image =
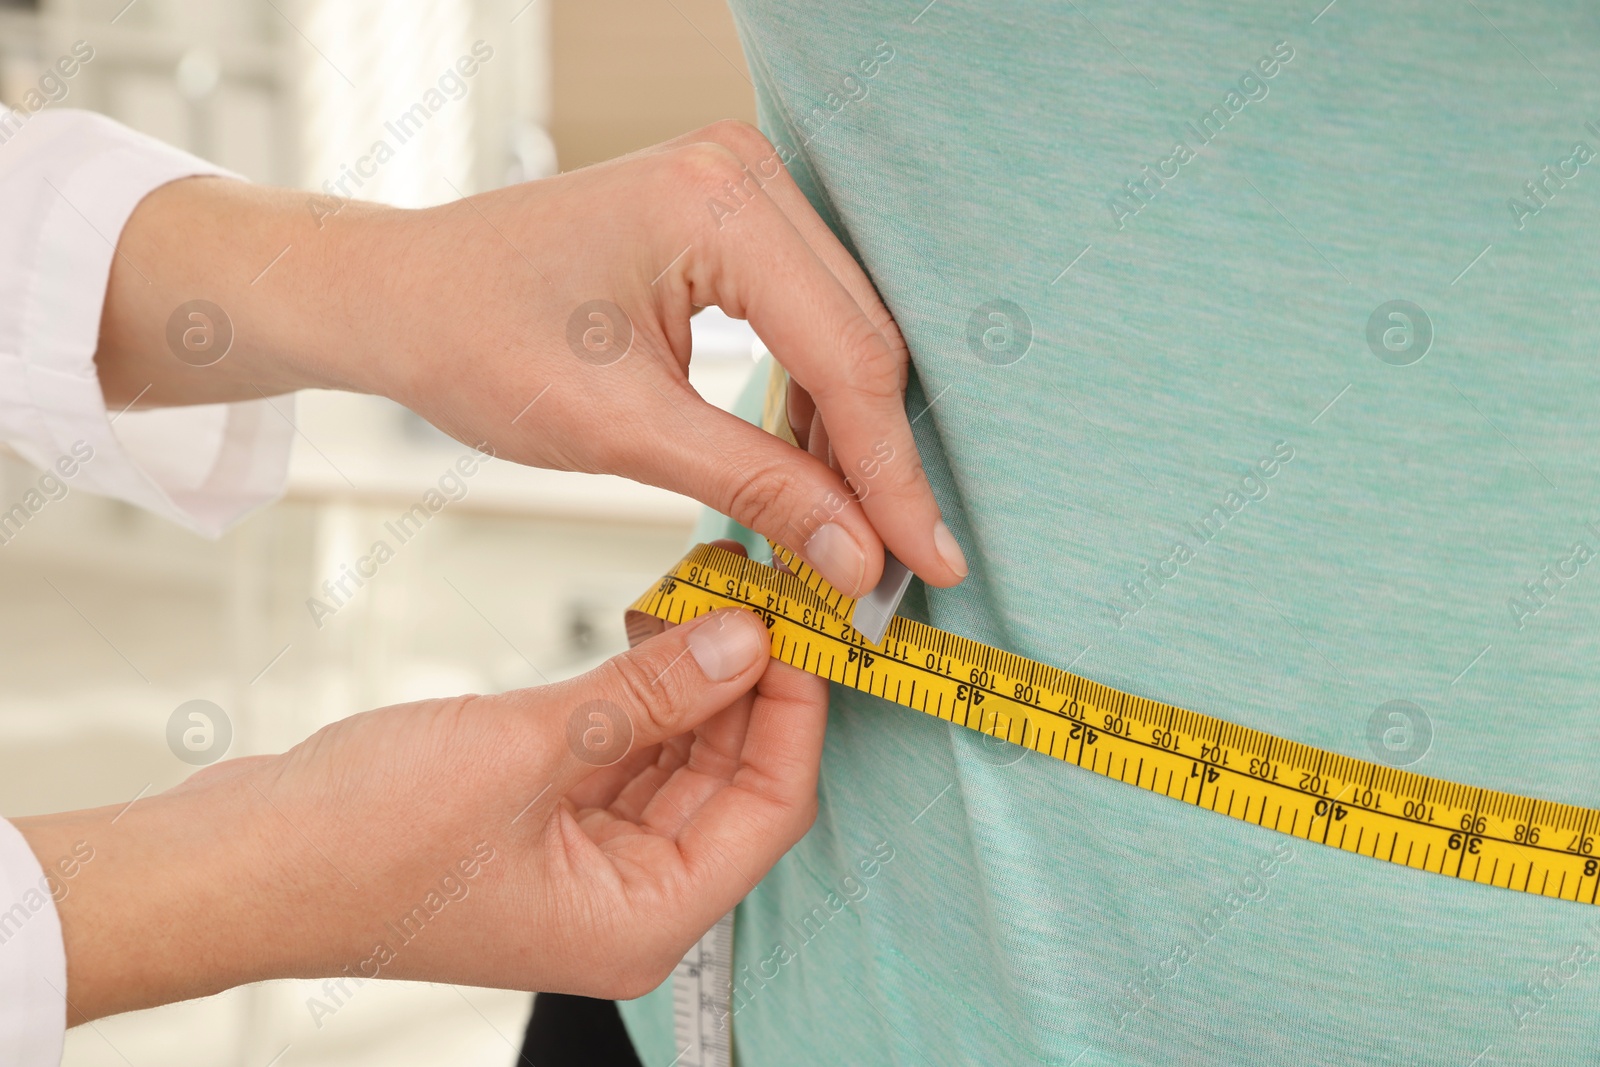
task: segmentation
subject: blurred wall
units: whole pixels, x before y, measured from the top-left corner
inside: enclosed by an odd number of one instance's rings
[[[551,11],[553,112],[550,126],[561,170],[570,170],[645,147],[726,117],[755,122],[753,94],[734,24],[724,0],[553,0]]]
[[[71,490],[0,549],[0,816],[123,803],[173,786],[204,760],[283,751],[325,724],[370,707],[427,696],[504,689],[572,676],[625,646],[621,610],[682,553],[697,506],[666,492],[618,480],[491,464],[332,619],[311,613],[311,597],[436,483],[463,448],[382,398],[311,392],[297,398],[296,447],[284,497],[211,543],[128,506]],[[732,18],[715,0],[0,0],[0,100],[18,103],[79,39],[95,50],[49,106],[94,109],[261,182],[319,189],[384,134],[385,122],[438,82],[441,70],[482,38],[496,53],[357,197],[429,204],[626,153],[724,117],[754,118]],[[333,1018],[312,1010],[321,983],[279,980],[98,1022],[69,1032],[64,1067],[437,1067],[442,1064],[510,1067],[531,1000],[526,994],[407,982],[371,983]],[[714,404],[729,405],[752,370],[749,331],[708,311],[696,317],[693,387]],[[169,727],[199,700],[220,727],[205,752],[179,751]],[[0,507],[8,507],[37,483],[38,473],[0,448]]]

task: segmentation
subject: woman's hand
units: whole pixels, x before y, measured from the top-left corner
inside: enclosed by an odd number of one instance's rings
[[[812,823],[826,712],[827,683],[769,658],[768,631],[753,613],[730,608],[682,624],[572,681],[499,695],[426,701],[360,714],[325,728],[286,754],[221,762],[168,792],[117,808],[15,820],[45,866],[83,842],[93,850],[58,903],[67,951],[71,1022],[200,995],[261,978],[336,976],[345,997],[370,978],[395,977],[632,999],[660,984],[686,949],[749,890]]]
[[[903,404],[909,357],[902,336],[865,275],[804,198],[763,136],[741,123],[721,123],[649,150],[589,168],[411,212],[211,179],[177,182],[151,194],[130,219],[119,246],[101,331],[100,376],[111,402],[152,405],[245,398],[313,384],[389,395],[463,441],[530,465],[622,475],[692,496],[799,553],[843,592],[862,592],[877,584],[885,545],[930,584],[951,585],[967,573],[961,551],[942,522],[918,457]],[[805,422],[826,420],[826,450],[809,455],[706,403],[688,384],[691,314],[712,303],[750,322],[794,379]],[[212,301],[232,320],[233,349],[215,365],[194,368],[167,351],[167,321],[175,308],[194,298]]]

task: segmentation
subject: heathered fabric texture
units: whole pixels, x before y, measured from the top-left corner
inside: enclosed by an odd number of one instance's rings
[[[742,0],[735,5],[765,128],[814,203],[865,265],[910,342],[917,441],[944,512],[973,565],[956,590],[913,589],[908,615],[1109,684],[1357,757],[1373,758],[1370,723],[1388,701],[1409,700],[1432,727],[1420,772],[1569,802],[1600,806],[1600,525],[1600,109],[1600,8],[1575,1],[1269,3],[1245,0],[793,4]],[[1439,1065],[1600,1063],[1600,909],[1457,882],[1297,841],[1146,793],[858,694],[834,692],[816,827],[737,909],[742,1008],[733,1029],[743,1064]],[[674,1059],[668,989],[623,1007],[647,1065]],[[1417,757],[1425,731],[1397,732],[1382,711],[1391,759]]]

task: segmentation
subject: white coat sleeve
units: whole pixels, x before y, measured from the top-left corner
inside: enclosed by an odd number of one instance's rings
[[[41,469],[73,470],[70,487],[119,498],[211,536],[281,493],[293,434],[291,398],[120,413],[107,411],[93,359],[115,245],[130,214],[149,191],[181,177],[227,173],[89,111],[47,110],[27,116],[0,109],[0,426],[0,439]],[[0,521],[16,501],[0,501]]]
[[[119,498],[210,536],[282,493],[292,436],[292,400],[256,401],[126,413],[108,412],[98,381],[94,358],[109,274],[119,236],[133,210],[151,190],[179,178],[227,173],[93,113],[69,110],[15,112],[0,106],[0,441],[70,487]],[[0,1067],[57,1067],[65,1033],[65,962],[60,925],[44,870],[14,826],[0,819]],[[0,502],[0,543],[19,535],[45,499],[36,493]]]
[[[61,1060],[65,1030],[66,969],[62,933],[51,890],[52,885],[22,835],[10,823],[0,819],[0,1067],[57,1067]]]

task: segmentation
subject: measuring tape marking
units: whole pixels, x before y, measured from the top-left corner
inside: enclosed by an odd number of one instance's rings
[[[764,618],[772,634],[774,657],[816,675],[1114,779],[1261,827],[1275,802],[1273,830],[1367,857],[1482,884],[1593,904],[1600,895],[1600,859],[1592,855],[1591,809],[1460,784],[1335,753],[1176,706],[1129,694],[1057,668],[904,618],[894,618],[881,644],[870,644],[838,614],[853,602],[824,586],[816,575],[787,573],[712,546],[699,546],[635,604],[632,611],[677,623],[722,606],[748,607]]]
[[[1063,670],[896,616],[880,631],[905,588],[882,584],[861,603],[833,589],[804,560],[774,544],[781,571],[711,546],[698,547],[628,611],[627,626],[633,644],[660,630],[661,620],[679,622],[727,605],[749,608],[762,615],[773,637],[773,657],[829,680],[1082,767],[1085,751],[1093,745],[1088,770],[1127,783],[1128,760],[1137,755],[1132,785],[1202,808],[1212,784],[1210,810],[1218,811],[1225,779],[1229,786],[1226,815],[1249,823],[1252,801],[1259,801],[1254,822],[1264,829],[1270,801],[1278,801],[1271,829],[1313,842],[1321,819],[1320,843],[1389,863],[1546,897],[1579,901],[1590,877],[1588,903],[1600,897],[1600,866],[1590,829],[1600,811],[1451,782],[1343,755],[1108,687]],[[733,915],[730,911],[690,950],[672,977],[679,1067],[729,1067],[731,1052]],[[788,377],[774,362],[763,398],[763,428],[796,446],[786,415]],[[858,614],[880,640],[869,639],[853,626]],[[1302,775],[1298,786],[1278,779],[1278,768]],[[1151,733],[1150,742],[1133,737],[1129,719]],[[1519,860],[1527,864],[1521,887],[1514,884]],[[1573,835],[1564,850],[1552,842],[1565,832]],[[1059,710],[1040,702],[1046,694],[1059,699]],[[1103,729],[1089,724],[1090,712],[1103,716]],[[1013,685],[1010,697],[998,686],[1001,675]],[[1440,824],[1439,808],[1461,829]],[[1233,812],[1241,790],[1246,795],[1242,813]],[[965,683],[953,673],[959,664],[969,672]],[[1503,860],[1509,863],[1503,884],[1498,875]],[[1388,852],[1380,856],[1385,831],[1389,833]],[[1371,852],[1361,851],[1370,829]]]
[[[673,1067],[730,1067],[731,1049],[731,1030],[728,1024],[731,994],[733,925],[731,913],[717,922],[690,950],[675,968],[672,976],[675,1039],[679,1045]]]

